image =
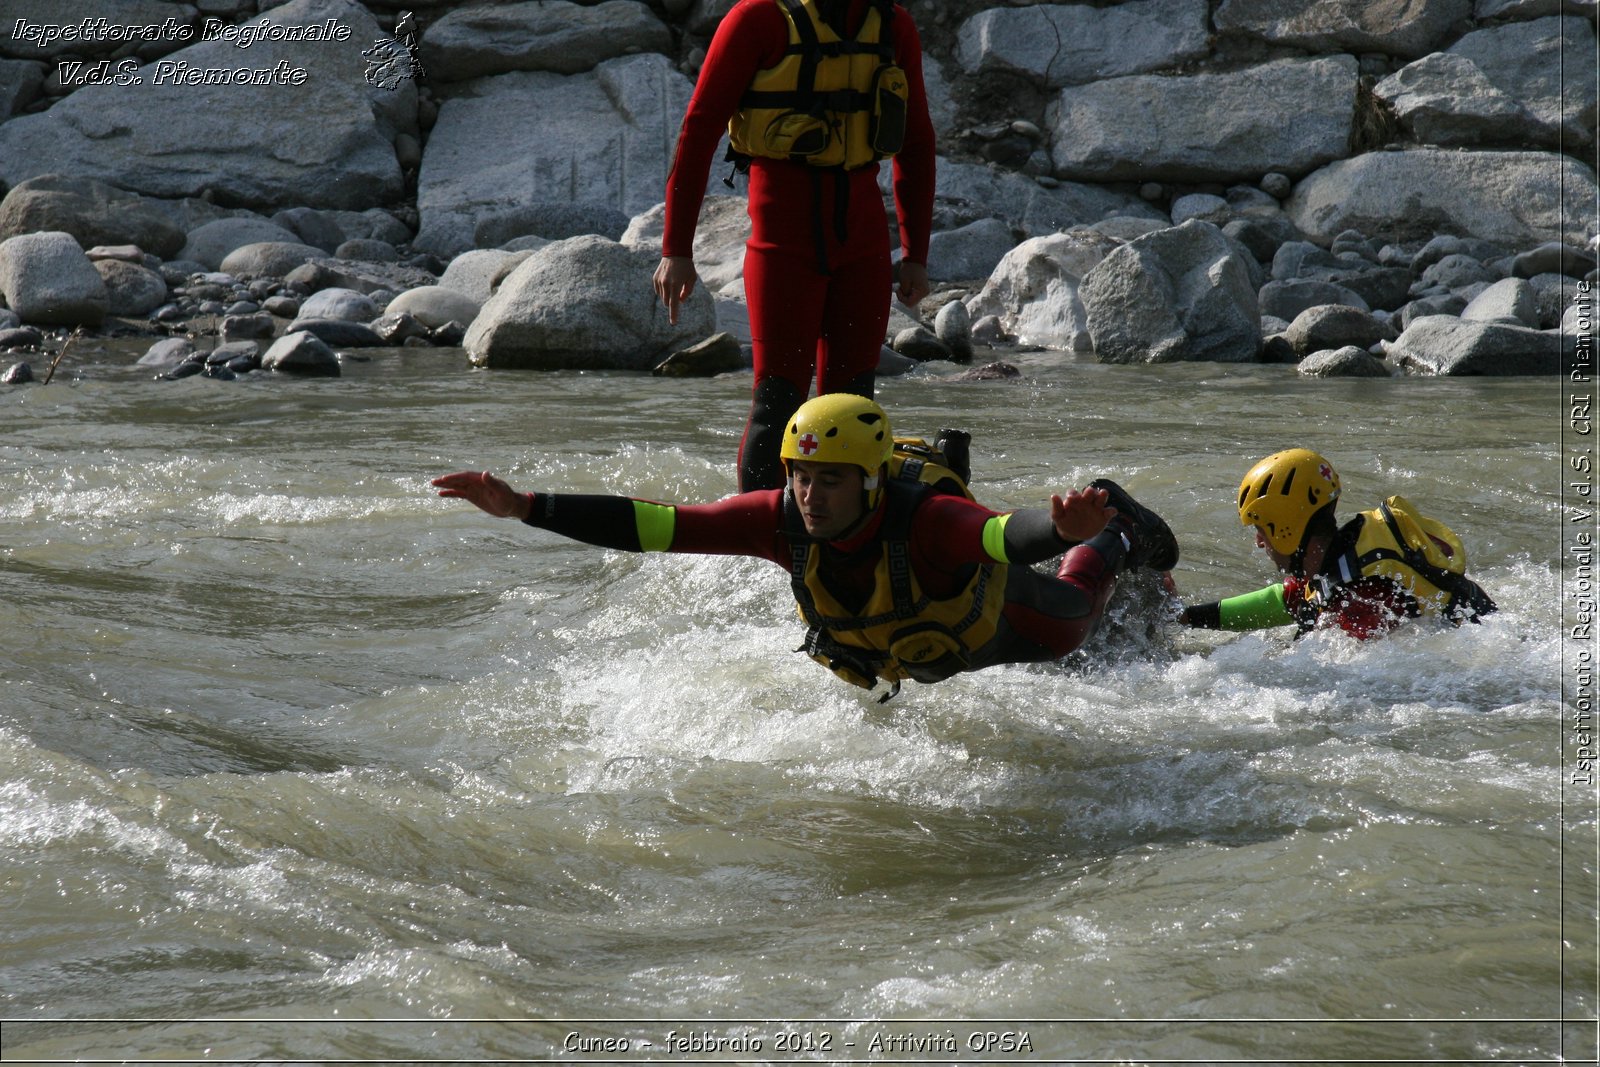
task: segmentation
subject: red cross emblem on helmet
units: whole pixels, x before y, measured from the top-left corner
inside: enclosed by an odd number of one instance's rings
[[[1319,474],[1327,481],[1332,481],[1333,475],[1333,471],[1330,465],[1324,463],[1319,466]]]
[[[802,455],[808,456],[814,453],[819,447],[817,439],[814,434],[807,432],[798,439],[797,446]]]

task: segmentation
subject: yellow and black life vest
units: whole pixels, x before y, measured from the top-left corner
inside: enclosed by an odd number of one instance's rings
[[[1459,537],[1442,523],[1422,515],[1404,496],[1390,496],[1375,509],[1361,513],[1352,524],[1354,535],[1352,546],[1339,554],[1307,588],[1306,601],[1317,613],[1328,607],[1338,587],[1363,577],[1379,576],[1390,579],[1410,594],[1407,605],[1409,616],[1438,615],[1456,619],[1487,614],[1496,607],[1480,586],[1465,577],[1466,551]]]
[[[945,491],[971,497],[961,476],[942,464],[942,455],[918,439],[897,439],[885,490],[886,509],[879,535],[880,551],[871,598],[858,612],[847,609],[826,589],[820,574],[823,547],[806,535],[791,493],[785,495],[785,533],[792,547],[791,584],[800,615],[809,628],[801,650],[850,683],[870,689],[881,679],[893,682],[895,692],[903,679],[934,683],[969,668],[973,652],[995,637],[1005,601],[1007,565],[1000,563],[973,565],[961,591],[948,599],[935,599],[923,592],[909,560],[911,519],[924,497]]]
[[[873,0],[856,37],[844,41],[817,9],[817,0],[776,0],[788,23],[789,45],[778,65],[758,71],[729,124],[730,155],[794,160],[817,166],[856,169],[896,154],[904,142],[909,85],[904,71],[896,64],[890,30],[893,0]]]

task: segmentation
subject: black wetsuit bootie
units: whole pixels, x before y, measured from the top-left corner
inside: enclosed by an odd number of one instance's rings
[[[1118,514],[1111,524],[1113,528],[1120,527],[1127,532],[1132,543],[1128,553],[1128,567],[1142,566],[1159,571],[1168,571],[1178,562],[1179,548],[1175,537],[1166,523],[1159,515],[1135,501],[1127,491],[1109,479],[1100,478],[1089,483],[1091,487],[1106,490],[1109,504],[1117,510]]]

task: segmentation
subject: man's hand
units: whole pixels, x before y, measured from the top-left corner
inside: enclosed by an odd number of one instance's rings
[[[523,520],[530,514],[531,502],[528,495],[514,490],[509,484],[488,472],[463,471],[435,478],[431,484],[439,489],[439,496],[465,499],[490,515],[497,517],[511,517]]]
[[[1079,542],[1088,540],[1103,530],[1108,522],[1117,514],[1116,509],[1107,505],[1109,494],[1103,489],[1088,487],[1081,491],[1070,491],[1064,496],[1052,495],[1050,505],[1051,518],[1058,536],[1064,541]]]
[[[914,308],[929,295],[930,285],[926,265],[902,259],[899,265],[899,282],[897,290],[898,299],[906,306]]]
[[[670,324],[676,325],[679,317],[679,307],[690,297],[697,280],[697,272],[691,257],[683,256],[664,256],[660,261],[653,275],[653,285],[657,296],[667,308]]]

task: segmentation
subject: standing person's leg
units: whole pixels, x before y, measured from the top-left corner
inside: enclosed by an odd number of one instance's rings
[[[848,391],[871,399],[874,394],[876,368],[880,357],[890,310],[891,269],[886,251],[883,256],[855,261],[836,269],[830,281],[827,300],[822,315],[822,337],[817,353],[817,390],[819,394]]]
[[[779,453],[785,424],[807,397],[820,344],[819,339],[828,279],[817,273],[808,249],[802,248],[800,258],[788,252],[748,246],[744,263],[744,281],[751,329],[754,370],[752,402],[739,452],[738,487],[741,492],[782,487],[784,479]]]
[[[845,196],[843,225],[830,227],[829,260],[832,268],[826,304],[822,313],[821,342],[817,356],[817,393],[848,392],[872,398],[875,390],[875,376],[889,318],[893,281],[885,208],[875,180],[869,175],[853,175],[847,182],[830,183],[823,198],[825,213],[837,219],[839,208],[837,197]]]

